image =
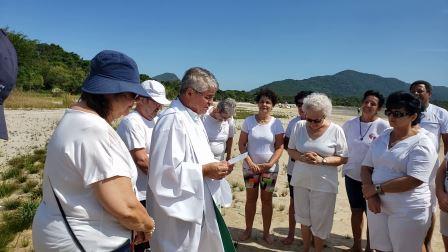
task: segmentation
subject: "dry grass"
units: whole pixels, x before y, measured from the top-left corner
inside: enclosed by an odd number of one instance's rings
[[[0,251],[9,250],[13,250],[17,248],[17,244],[10,247],[10,243],[14,240],[18,233],[30,228],[32,223],[33,218],[42,196],[41,179],[46,153],[46,149],[36,149],[33,153],[18,156],[9,160],[8,164],[9,168],[2,176],[10,178],[6,181],[0,182],[0,198],[4,198],[2,201],[3,208],[0,212]],[[29,237],[22,237],[19,244],[20,248],[25,248],[31,245]],[[6,198],[12,194],[13,196]],[[20,188],[23,190],[18,190]]]
[[[26,92],[17,90],[14,90],[7,99],[4,104],[6,108],[15,109],[31,109],[35,108],[42,109],[51,109],[66,108],[72,103],[78,99],[78,96],[71,95],[66,93],[61,94],[56,96],[49,93]]]

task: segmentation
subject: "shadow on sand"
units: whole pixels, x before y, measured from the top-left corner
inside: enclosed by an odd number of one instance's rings
[[[273,228],[274,240],[274,244],[267,244],[262,238],[263,233],[262,230],[254,228],[252,232],[252,237],[245,241],[238,241],[238,239],[238,237],[243,230],[238,228],[230,227],[229,226],[229,230],[234,240],[238,242],[237,248],[237,252],[245,252],[258,251],[262,252],[283,251],[301,251],[303,247],[303,241],[302,243],[300,228],[296,228],[296,236],[294,242],[290,245],[286,245],[282,244],[281,240],[287,235],[288,229],[286,228]],[[324,251],[348,251],[352,244],[352,239],[349,237],[342,236],[334,234],[331,234],[329,238],[326,242],[326,246]],[[365,240],[363,240],[363,246],[365,246]]]

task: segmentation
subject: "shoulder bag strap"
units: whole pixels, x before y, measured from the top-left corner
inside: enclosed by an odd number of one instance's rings
[[[75,235],[68,222],[66,218],[66,217],[65,213],[57,196],[52,185],[49,177],[48,176],[49,183],[51,187],[55,198],[60,211],[63,218],[64,222],[71,237],[78,249],[83,252],[87,252],[86,251],[80,242]]]

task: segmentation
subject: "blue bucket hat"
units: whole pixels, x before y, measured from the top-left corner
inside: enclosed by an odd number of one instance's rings
[[[147,93],[140,83],[139,71],[137,65],[133,59],[122,53],[110,50],[104,50],[97,54],[91,61],[90,68],[90,72],[88,76],[85,80],[82,87],[82,91],[94,94],[111,94],[127,92],[133,93],[144,97],[148,97]]]
[[[16,83],[18,71],[18,64],[16,51],[11,43],[8,38],[6,32],[0,29],[0,139],[8,140],[8,135],[4,113],[3,103],[9,95],[11,91],[14,87]]]

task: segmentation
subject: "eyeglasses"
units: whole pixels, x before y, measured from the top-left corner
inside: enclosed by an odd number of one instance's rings
[[[326,118],[324,117],[323,117],[319,119],[311,119],[307,118],[306,121],[310,123],[313,123],[318,124],[322,123],[322,121]]]
[[[121,95],[125,97],[130,100],[133,99],[131,100],[136,101],[139,96],[138,94],[131,93],[125,92],[127,93],[122,93],[118,94]]]
[[[421,89],[416,90],[412,91],[412,93],[417,94],[427,93],[426,92],[428,91]]]
[[[214,97],[214,95],[211,95],[205,96],[203,92],[200,92],[194,89],[193,90],[198,94],[199,94],[205,99],[209,101],[213,101]]]
[[[394,111],[386,109],[385,111],[385,115],[389,117],[390,116],[394,117],[395,118],[401,118],[408,115],[412,115],[408,112]]]

